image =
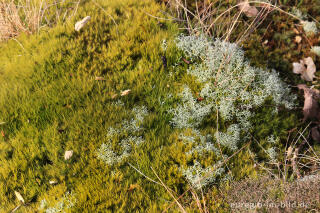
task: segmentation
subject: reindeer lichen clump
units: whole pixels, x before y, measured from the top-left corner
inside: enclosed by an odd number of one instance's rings
[[[188,143],[194,143],[194,150],[204,149],[213,151],[218,156],[218,147],[222,147],[234,152],[238,149],[241,141],[248,137],[248,132],[254,124],[249,120],[255,115],[254,110],[263,105],[267,99],[271,99],[275,103],[273,111],[277,112],[277,106],[283,106],[290,110],[294,107],[296,97],[290,93],[290,88],[279,77],[276,71],[269,72],[263,69],[250,66],[249,62],[245,59],[244,52],[240,47],[233,43],[222,41],[218,39],[210,40],[203,36],[189,36],[181,35],[176,38],[176,46],[194,63],[187,69],[187,73],[195,77],[197,83],[201,85],[202,89],[197,93],[201,96],[201,101],[194,96],[188,85],[184,85],[181,94],[180,92],[181,102],[178,106],[170,110],[173,115],[172,122],[174,127],[181,129],[191,129],[200,140],[196,140],[196,137],[182,136]],[[214,137],[215,141],[209,141],[205,140],[198,129],[204,119],[212,114],[216,115],[217,119],[221,119],[229,125],[225,127],[226,131],[219,131],[219,126],[213,126],[216,130]],[[198,168],[199,171],[194,173],[202,174],[204,169],[197,163],[197,165],[187,169],[183,169],[183,173],[191,183],[195,183],[190,172]],[[204,181],[202,185],[206,185],[209,181]],[[203,180],[210,180],[208,177]],[[187,154],[193,153],[189,151]]]

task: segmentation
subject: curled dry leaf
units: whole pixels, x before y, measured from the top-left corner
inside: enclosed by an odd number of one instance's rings
[[[132,90],[129,89],[125,90],[121,92],[121,96],[125,96],[129,94],[131,91]]]
[[[248,17],[253,17],[257,16],[258,12],[259,12],[256,7],[252,6],[251,7],[248,1],[244,1],[240,3],[239,4],[239,9]]]
[[[73,150],[68,150],[70,151],[66,151],[64,157],[65,160],[69,160],[72,156],[73,154]]]
[[[316,67],[314,63],[312,58],[310,57],[306,58],[302,59],[304,60],[300,60],[300,63],[294,62],[293,65],[293,72],[296,74],[301,74],[301,78],[307,81],[313,81],[314,76],[315,77],[314,73],[316,72]]]
[[[87,23],[91,18],[92,17],[88,16],[86,17],[81,20],[77,22],[76,22],[75,26],[75,30],[78,31],[80,31]]]
[[[15,195],[19,201],[21,201],[22,203],[26,203],[25,202],[22,196],[19,192],[15,191],[14,190]]]
[[[320,117],[318,100],[320,99],[320,91],[316,89],[312,89],[308,88],[305,84],[299,84],[298,87],[299,89],[304,91],[304,100],[305,98],[303,110],[304,117],[304,121],[308,119],[319,119]]]
[[[287,152],[287,157],[288,159],[291,155],[293,151],[293,147],[291,146],[289,146]]]

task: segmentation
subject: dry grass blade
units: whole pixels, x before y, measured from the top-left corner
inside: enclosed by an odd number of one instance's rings
[[[144,174],[139,170],[131,164],[129,163],[128,163],[130,167],[132,167],[134,169],[140,174],[150,181],[159,185],[163,185],[162,184],[152,179]]]
[[[254,18],[247,23],[243,19],[240,20],[241,14],[247,12],[241,8],[239,12],[234,13],[233,10],[237,10],[243,6],[243,2],[234,5],[222,11],[218,10],[222,2],[216,0],[210,1],[195,1],[195,9],[191,10],[189,7],[189,2],[185,0],[171,0],[167,2],[172,12],[172,8],[177,18],[173,18],[185,24],[183,29],[187,30],[191,34],[196,34],[201,32],[207,35],[213,36],[229,40],[232,33],[240,23],[244,24],[247,26],[245,31],[239,35],[236,41],[239,43],[243,41],[247,37],[264,21],[270,12],[276,10],[300,21],[300,18],[283,10],[278,6],[268,2],[254,1],[246,1],[246,4],[251,4],[253,8],[257,7],[261,8],[260,11],[256,9],[257,14],[253,16]]]
[[[186,213],[186,212],[183,207],[178,201],[175,197],[171,192],[171,191],[163,182],[159,177],[152,167],[151,168],[152,170],[158,179],[161,183],[162,185],[167,191],[170,195],[175,201],[179,208],[180,208],[181,212]]]
[[[80,0],[76,2],[71,2],[71,0],[54,0],[51,4],[44,0],[39,1],[31,0],[26,0],[16,1],[13,0],[9,1],[0,1],[0,42],[17,36],[21,33],[24,32],[29,34],[34,33],[39,33],[41,29],[46,26],[52,27],[55,24],[59,22],[64,21],[75,15],[79,4],[80,4]],[[70,11],[75,8],[74,12]],[[61,20],[60,16],[64,17]]]

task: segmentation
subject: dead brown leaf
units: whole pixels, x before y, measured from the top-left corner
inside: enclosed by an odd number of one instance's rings
[[[320,118],[319,107],[318,101],[320,97],[320,91],[316,89],[311,89],[306,86],[308,85],[303,84],[299,84],[298,87],[300,90],[304,90],[304,100],[305,98],[303,110],[304,117],[304,121],[308,119],[318,119]]]
[[[248,17],[253,17],[257,16],[258,12],[259,12],[255,6],[250,6],[249,2],[247,1],[242,1],[244,2],[240,2],[239,7],[240,10]]]
[[[139,184],[130,184],[130,186],[127,191],[132,191],[139,188],[140,187]]]
[[[306,58],[302,59],[304,60],[300,60],[300,63],[294,62],[293,65],[293,73],[297,74],[301,74],[301,78],[307,81],[313,81],[314,76],[315,77],[314,73],[316,72],[316,67],[314,63],[312,58],[310,57]]]
[[[296,34],[300,34],[300,32],[295,28],[293,28],[294,33]]]

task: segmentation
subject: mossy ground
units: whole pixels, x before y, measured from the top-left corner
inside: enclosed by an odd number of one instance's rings
[[[172,128],[167,110],[175,104],[176,98],[168,99],[168,94],[177,95],[183,83],[192,81],[186,74],[187,65],[179,60],[183,54],[173,47],[164,52],[160,47],[163,39],[170,41],[179,33],[178,25],[168,21],[159,21],[145,14],[162,16],[160,10],[166,9],[152,0],[124,0],[120,1],[97,1],[107,11],[103,11],[90,3],[82,5],[72,23],[88,14],[92,18],[89,25],[79,33],[74,31],[73,24],[60,25],[37,35],[22,35],[15,40],[0,44],[0,103],[1,121],[7,122],[0,126],[3,135],[0,139],[0,211],[7,212],[15,208],[19,204],[13,191],[20,192],[27,204],[19,209],[20,212],[37,212],[41,200],[46,199],[50,207],[54,207],[67,191],[71,191],[76,199],[75,206],[68,210],[74,212],[157,212],[166,209],[173,200],[163,187],[148,181],[127,164],[129,162],[150,177],[157,179],[151,169],[155,170],[164,183],[178,195],[182,194],[188,188],[188,184],[178,169],[179,165],[186,165],[188,160],[184,153],[185,145],[177,139],[180,132]],[[134,148],[132,153],[123,163],[109,166],[97,158],[97,150],[105,141],[109,127],[117,126],[122,120],[132,118],[132,107],[143,105],[148,108],[149,114],[143,124],[145,142],[138,148]],[[301,115],[283,110],[276,116],[266,107],[260,110],[254,119],[255,127],[252,131],[254,138],[262,143],[269,134],[279,136],[284,142],[287,138],[287,131],[295,127]],[[249,155],[248,149],[244,149],[228,162],[234,176],[238,179],[259,173]],[[247,51],[254,64],[261,64],[282,70],[276,63],[267,64],[260,60],[265,52],[259,52],[248,39],[248,49],[259,53]],[[228,211],[228,205],[222,202],[208,202],[211,210]],[[112,96],[126,89],[132,89],[129,95],[113,99]],[[74,150],[72,158],[66,161],[63,156],[66,150]],[[213,156],[202,156],[203,163],[208,164],[214,161]],[[168,68],[164,68],[162,58],[163,54],[167,57]],[[208,121],[207,131],[213,131],[215,126]],[[274,51],[276,55],[275,60],[282,60],[281,53]],[[213,186],[211,193],[213,197],[218,193]],[[97,81],[94,77],[104,77],[104,81]],[[48,182],[54,179],[59,183],[53,185]],[[120,99],[125,105],[116,105]],[[173,69],[172,65],[178,63],[178,67]],[[258,151],[259,147],[251,146]],[[115,19],[116,25],[109,15]],[[174,207],[171,211],[179,211]]]

